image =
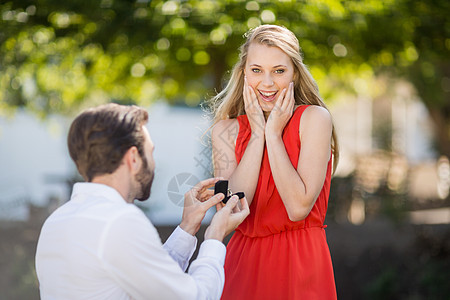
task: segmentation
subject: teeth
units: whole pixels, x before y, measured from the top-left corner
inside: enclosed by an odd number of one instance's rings
[[[275,92],[264,92],[260,91],[261,94],[267,97],[268,97],[272,96],[276,94],[276,90]]]

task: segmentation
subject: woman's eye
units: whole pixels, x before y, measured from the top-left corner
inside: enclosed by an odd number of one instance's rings
[[[283,69],[279,69],[275,71],[275,73],[280,74],[284,73],[286,71]]]
[[[251,69],[252,71],[252,72],[256,73],[260,73],[262,71],[258,70],[260,69],[255,68]]]

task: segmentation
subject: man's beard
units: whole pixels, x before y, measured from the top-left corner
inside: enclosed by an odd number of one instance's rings
[[[147,200],[150,196],[150,193],[153,180],[154,176],[154,170],[150,169],[148,165],[147,159],[143,156],[143,165],[142,165],[140,170],[136,176],[136,179],[139,185],[137,188],[135,199],[140,200],[138,201],[143,201]]]

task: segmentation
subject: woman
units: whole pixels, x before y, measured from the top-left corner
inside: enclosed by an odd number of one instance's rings
[[[320,97],[316,83],[303,63],[297,38],[292,32],[283,27],[272,25],[262,25],[250,31],[245,42],[240,49],[240,61],[234,66],[229,83],[213,100],[215,104],[215,122],[212,133],[213,157],[215,176],[227,178],[232,192],[244,191],[250,206],[250,214],[238,228],[228,244],[225,266],[225,284],[222,299],[337,299],[332,264],[323,224],[327,209],[332,169],[332,156],[336,167],[338,157],[337,142],[331,116]]]

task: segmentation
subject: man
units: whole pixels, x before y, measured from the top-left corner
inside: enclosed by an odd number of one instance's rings
[[[85,182],[75,184],[70,201],[56,210],[44,223],[38,242],[36,257],[36,270],[40,285],[41,299],[220,299],[224,281],[223,265],[225,254],[225,247],[222,242],[224,237],[237,227],[249,213],[247,201],[243,198],[239,207],[237,197],[233,197],[224,207],[221,203],[223,194],[213,196],[210,189],[218,179],[209,179],[201,182],[186,194],[182,221],[163,246],[157,232],[145,215],[133,203],[134,199],[144,200],[149,197],[154,171],[153,144],[145,125],[148,119],[148,112],[135,106],[123,106],[115,104],[108,104],[82,112],[72,123],[68,137],[69,152]],[[184,272],[195,249],[197,241],[195,237],[207,210],[216,204],[218,210],[205,233],[205,239],[200,248],[198,258],[191,264],[188,274]]]

